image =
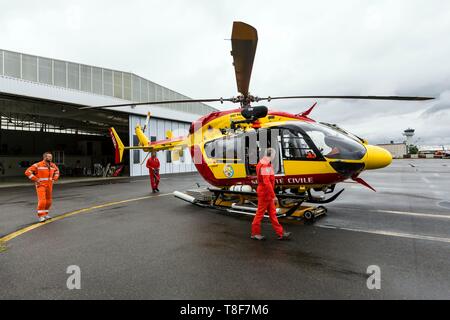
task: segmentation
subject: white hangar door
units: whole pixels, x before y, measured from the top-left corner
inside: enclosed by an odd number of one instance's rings
[[[184,136],[188,134],[190,124],[177,121],[166,120],[154,118],[151,118],[149,126],[145,133],[150,141],[162,140],[166,138],[166,132],[169,130],[173,132],[174,136]],[[180,159],[176,161],[172,161],[171,151],[161,151],[156,154],[160,162],[160,174],[171,173],[175,173],[195,171],[195,167],[192,163],[191,157],[189,151],[186,149]],[[130,150],[130,176],[135,176],[148,175],[148,170],[146,167],[147,153],[140,150]],[[129,137],[130,145],[138,146],[138,141],[134,130],[137,123],[144,127],[146,117],[142,116],[130,115],[129,122]]]

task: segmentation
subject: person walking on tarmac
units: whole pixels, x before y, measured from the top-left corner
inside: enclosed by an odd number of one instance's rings
[[[49,214],[49,210],[52,204],[52,195],[53,183],[59,179],[59,170],[57,166],[52,161],[52,154],[49,152],[45,152],[43,155],[43,161],[36,163],[31,166],[25,171],[25,175],[31,180],[35,182],[36,190],[38,199],[37,212],[39,222],[43,222],[51,218]]]
[[[274,190],[275,186],[275,181],[274,170],[271,162],[275,159],[276,151],[272,148],[267,148],[265,154],[265,155],[259,162],[256,167],[258,184],[257,188],[258,204],[257,211],[252,223],[251,239],[258,240],[263,240],[266,238],[261,233],[261,222],[267,210],[273,228],[278,236],[278,240],[285,240],[289,238],[291,234],[290,232],[285,232],[278,221],[276,214],[275,198],[276,198]]]
[[[151,156],[147,161],[146,166],[149,170],[149,174],[150,178],[151,186],[153,193],[158,192],[159,192],[158,186],[159,186],[160,177],[159,173],[160,165],[159,159],[156,156],[156,152],[152,151]]]

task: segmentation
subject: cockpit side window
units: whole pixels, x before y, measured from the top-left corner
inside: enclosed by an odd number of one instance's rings
[[[308,144],[303,136],[300,132],[296,132],[288,129],[282,129],[282,140],[283,158],[286,160],[317,160],[318,156],[312,147]]]
[[[322,155],[327,158],[351,160],[358,160],[363,158],[366,152],[366,149],[360,141],[335,129],[316,123],[298,122],[300,123],[290,123],[289,126],[296,127],[308,137]]]

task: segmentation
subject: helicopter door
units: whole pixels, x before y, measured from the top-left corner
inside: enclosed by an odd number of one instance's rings
[[[259,130],[248,132],[244,135],[245,156],[245,160],[247,175],[252,176],[256,176],[256,166],[268,147],[274,148],[277,156],[274,160],[272,164],[273,165],[275,174],[283,174],[283,161],[281,151],[281,137],[277,129],[273,130],[259,129]]]
[[[259,159],[259,150],[257,146],[257,136],[256,132],[249,132],[244,135],[244,151],[246,170],[248,176],[255,176],[256,174],[256,164],[258,163]]]

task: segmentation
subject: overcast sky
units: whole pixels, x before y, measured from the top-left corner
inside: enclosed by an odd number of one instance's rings
[[[230,36],[233,21],[243,21],[252,25],[258,30],[259,40],[250,89],[257,96],[346,94],[409,95],[435,96],[437,100],[428,103],[322,100],[312,115],[315,120],[336,123],[373,143],[403,140],[401,132],[408,127],[415,128],[419,144],[450,144],[450,0],[403,0],[277,1],[150,0],[108,1],[12,1],[0,0],[0,48],[133,72],[141,76],[194,98],[230,97],[237,94],[232,64]],[[301,112],[315,101],[296,100],[271,102],[268,106],[284,111]],[[228,105],[212,104],[216,108],[227,108]]]

